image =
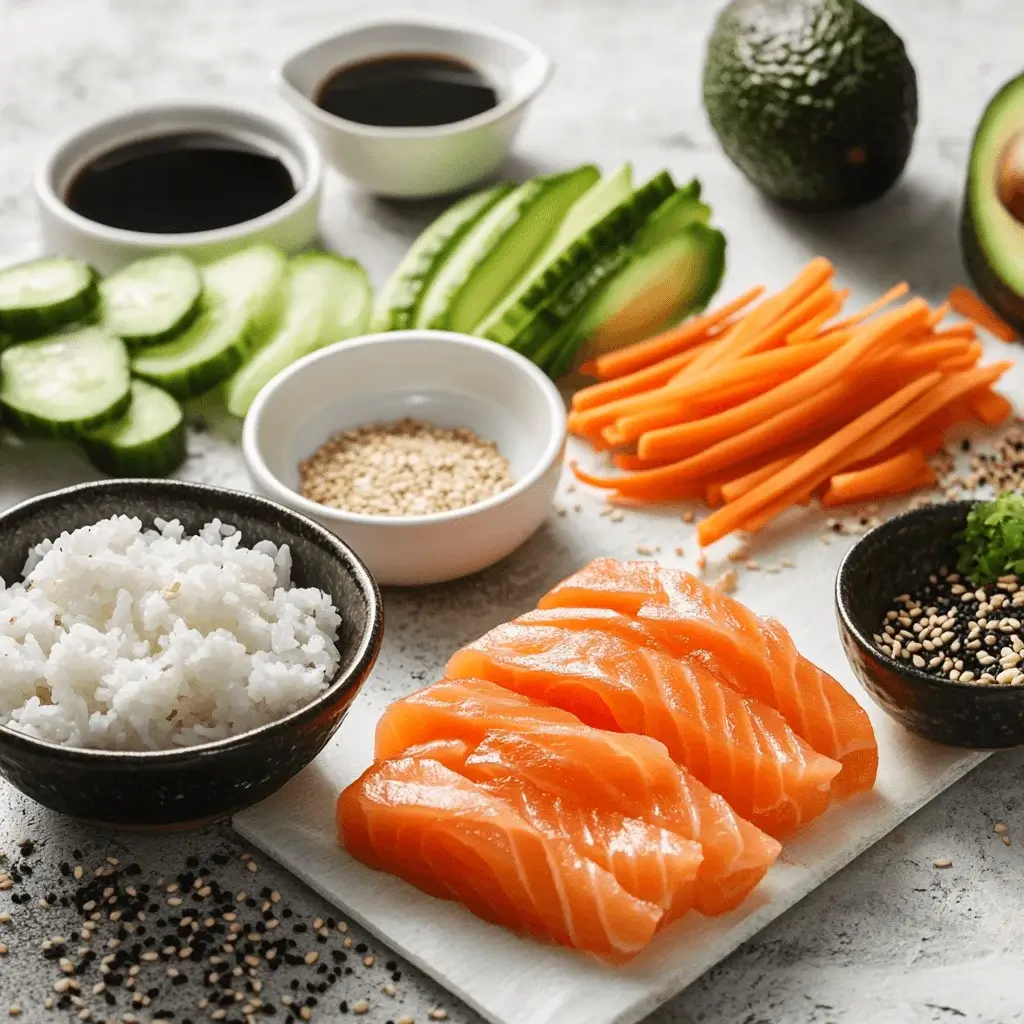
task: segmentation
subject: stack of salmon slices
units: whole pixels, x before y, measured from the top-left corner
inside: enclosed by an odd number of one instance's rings
[[[460,901],[474,914],[525,935],[581,950],[610,964],[634,958],[664,926],[693,909],[708,916],[732,911],[757,886],[780,852],[780,841],[826,810],[828,803],[873,787],[878,751],[867,713],[837,681],[801,657],[785,629],[686,573],[649,563],[598,559],[547,593],[537,609],[495,629],[451,657],[445,679],[389,706],[377,727],[374,765],[340,795],[336,812],[340,841],[354,857],[371,867],[397,875],[431,895]]]

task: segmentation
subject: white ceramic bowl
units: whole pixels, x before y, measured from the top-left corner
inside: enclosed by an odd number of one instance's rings
[[[331,164],[343,175],[371,193],[392,197],[422,197],[456,193],[491,175],[504,161],[528,107],[550,78],[553,63],[541,50],[523,38],[504,31],[431,20],[405,19],[359,24],[294,54],[277,70],[276,81],[283,94],[302,117]],[[495,108],[459,122],[431,127],[376,127],[332,116],[313,101],[322,82],[340,67],[375,57],[399,53],[438,54],[458,58],[481,70],[497,88],[500,100]]]
[[[244,106],[218,103],[188,102],[139,107],[97,122],[58,141],[38,166],[35,177],[35,188],[46,252],[82,258],[104,273],[140,257],[167,251],[184,252],[203,262],[255,242],[266,242],[291,253],[307,247],[315,240],[323,166],[318,149],[310,138],[291,125]],[[159,234],[129,231],[97,223],[72,211],[63,199],[77,171],[100,155],[125,144],[165,134],[193,131],[221,133],[249,142],[280,158],[295,179],[297,193],[286,203],[260,217],[221,229],[184,234]]]
[[[536,366],[505,347],[459,334],[418,330],[365,336],[318,351],[289,367],[262,390],[250,409],[243,427],[242,451],[256,491],[312,517],[351,545],[381,585],[419,585],[454,579],[485,568],[518,548],[547,518],[560,474],[566,434],[565,408],[558,390]],[[342,512],[308,500],[298,493],[298,464],[335,432],[368,423],[392,421],[407,416],[445,427],[467,427],[484,439],[494,441],[509,461],[516,483],[503,493],[464,509],[431,515],[384,517]]]

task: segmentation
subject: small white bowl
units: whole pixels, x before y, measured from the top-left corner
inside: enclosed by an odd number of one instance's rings
[[[310,516],[351,545],[382,585],[420,585],[455,579],[490,566],[520,546],[547,518],[559,478],[566,437],[566,418],[563,400],[552,382],[528,360],[502,346],[455,333],[417,330],[371,335],[325,348],[295,363],[264,388],[250,408],[243,427],[242,450],[256,492]],[[508,459],[515,484],[503,493],[464,509],[428,515],[388,517],[349,513],[321,505],[298,494],[299,464],[334,433],[368,423],[392,421],[407,416],[448,428],[467,427],[483,439],[492,441]]]
[[[463,190],[492,174],[504,161],[528,107],[550,78],[554,66],[546,54],[527,40],[501,30],[430,20],[405,19],[357,24],[290,57],[276,72],[276,81],[284,96],[304,119],[332,166],[359,186],[379,196],[412,198],[450,194]],[[321,84],[338,68],[372,58],[403,53],[436,54],[457,58],[479,69],[495,86],[501,99],[495,108],[465,120],[433,127],[382,127],[366,125],[335,116],[316,106],[315,98]]]
[[[188,102],[144,106],[101,120],[58,141],[36,168],[35,188],[46,252],[80,258],[106,273],[142,256],[176,250],[204,262],[257,241],[272,244],[289,253],[308,247],[316,238],[323,163],[316,145],[301,131],[284,122],[244,106],[220,103]],[[162,135],[194,131],[220,133],[251,143],[279,158],[291,172],[297,191],[286,203],[259,217],[221,229],[183,234],[161,234],[131,231],[100,224],[72,211],[64,202],[67,190],[78,171],[97,157],[126,144]]]

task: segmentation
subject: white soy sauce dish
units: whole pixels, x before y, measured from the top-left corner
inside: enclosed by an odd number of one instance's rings
[[[515,352],[490,342],[450,332],[411,330],[372,335],[328,347],[303,358],[273,379],[258,395],[245,418],[242,441],[243,454],[255,491],[309,516],[351,545],[381,585],[423,585],[456,579],[488,567],[514,551],[536,531],[549,515],[560,475],[566,439],[566,415],[563,399],[554,384],[533,364]],[[493,442],[508,461],[514,483],[504,491],[468,507],[440,513],[392,516],[357,514],[321,505],[299,494],[299,465],[335,433],[367,424],[392,422],[407,417],[444,428],[466,427],[483,440]]]
[[[283,97],[297,110],[333,168],[366,191],[390,198],[417,198],[452,194],[466,189],[493,174],[505,160],[529,107],[550,79],[554,65],[545,53],[527,40],[503,30],[431,20],[403,19],[356,24],[289,57],[274,76]],[[386,115],[387,97],[377,92],[375,103],[367,96],[369,116],[359,120],[347,105],[345,117],[329,111],[324,88],[350,70],[368,71],[370,79],[384,65],[423,59],[436,65],[430,73],[443,76],[443,62],[490,86],[493,101],[486,108],[444,123],[428,123],[413,116],[402,124]],[[412,104],[419,91],[414,83],[394,83],[398,96]]]
[[[83,259],[105,274],[143,256],[179,251],[203,263],[256,242],[269,243],[290,254],[308,247],[316,238],[323,163],[314,141],[292,125],[245,106],[219,103],[188,102],[148,105],[103,119],[58,141],[36,169],[35,190],[46,251]]]

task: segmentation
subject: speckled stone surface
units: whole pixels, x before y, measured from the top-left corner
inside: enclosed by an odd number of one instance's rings
[[[730,285],[733,291],[757,279],[779,284],[804,257],[821,250],[838,262],[845,281],[869,297],[903,276],[931,300],[962,277],[955,237],[962,176],[973,127],[987,98],[1020,67],[1024,7],[988,0],[880,0],[875,5],[903,35],[919,75],[922,109],[917,143],[904,182],[877,207],[847,216],[814,221],[768,209],[717,151],[699,107],[701,49],[716,5],[712,0],[431,0],[420,11],[489,20],[529,34],[548,47],[560,66],[554,82],[528,122],[509,173],[519,175],[593,159],[609,166],[630,158],[642,175],[668,165],[679,177],[698,174],[730,241]],[[925,1022],[997,1024],[1024,1019],[1020,950],[1024,944],[1022,756],[999,753],[652,1017],[653,1024],[914,1024]],[[362,5],[350,0],[176,0],[0,0],[0,259],[33,255],[38,247],[30,185],[33,166],[51,137],[109,110],[137,101],[192,95],[246,98],[284,112],[266,80],[269,67],[289,51],[353,18],[403,10],[399,4]],[[0,890],[0,910],[14,917],[0,928],[0,1015],[16,1004],[29,1022],[63,1019],[42,1009],[60,971],[38,954],[44,936],[73,933],[78,913],[36,907],[60,865],[76,848],[93,868],[107,856],[139,863],[149,882],[183,871],[187,857],[236,856],[245,848],[226,826],[172,838],[101,834],[49,814],[0,783],[0,847],[17,856],[15,840],[34,837],[36,872],[20,886],[33,900],[18,907]],[[422,651],[440,660],[432,624],[442,618],[447,636],[470,638],[505,613],[521,609],[577,562],[570,529],[544,530],[507,564],[455,588],[384,596],[388,626],[379,685],[396,691],[425,680]],[[432,211],[429,206],[381,203],[354,193],[332,176],[325,199],[323,229],[327,244],[361,258],[379,283]],[[387,951],[369,942],[377,960],[341,979],[313,1012],[313,1020],[342,1020],[339,1001],[369,1000],[366,1024],[381,1024],[407,1014],[423,1024],[431,1007],[442,1006],[457,1024],[477,1021],[438,988],[401,964],[394,996],[385,995]],[[0,504],[94,475],[80,457],[60,446],[7,443],[0,447]],[[192,457],[182,476],[244,487],[239,457],[209,411],[191,442]],[[213,870],[226,886],[279,888],[301,922],[327,912],[325,904],[269,862],[253,875],[235,858]],[[175,1011],[175,1021],[209,1019],[197,1008],[203,987],[194,968],[184,986],[161,985],[160,1005]],[[278,1000],[295,971],[268,975],[264,994]],[[991,829],[998,820],[1009,825],[1009,847]],[[937,857],[951,860],[949,870],[934,869]]]

